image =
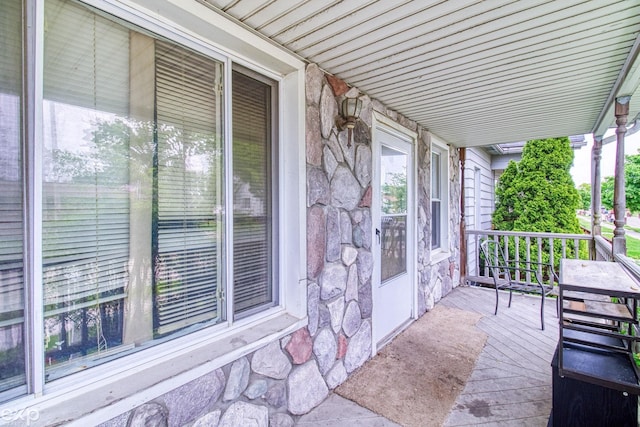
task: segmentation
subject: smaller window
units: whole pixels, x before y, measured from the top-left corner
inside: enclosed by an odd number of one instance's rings
[[[445,249],[447,244],[447,236],[446,219],[448,216],[448,206],[447,202],[448,196],[448,170],[447,161],[448,157],[446,148],[434,144],[432,145],[431,164],[431,249]]]
[[[275,159],[277,84],[276,82],[235,65],[232,78],[233,132],[233,263],[234,268],[233,289],[233,310],[236,317],[243,317],[277,304],[277,295],[273,267],[276,261],[277,246],[274,237],[274,225],[277,215],[273,207],[277,205],[274,192],[277,187],[276,177],[273,172]]]

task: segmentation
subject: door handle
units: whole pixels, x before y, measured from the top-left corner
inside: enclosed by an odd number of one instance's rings
[[[378,244],[382,243],[381,242],[381,231],[377,228],[376,228],[375,232],[377,239]]]

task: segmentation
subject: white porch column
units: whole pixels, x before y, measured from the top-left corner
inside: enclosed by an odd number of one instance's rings
[[[615,218],[614,222],[615,226],[613,240],[612,249],[613,255],[620,254],[626,255],[626,243],[624,227],[626,220],[625,216],[626,210],[625,178],[624,171],[624,138],[626,131],[626,126],[629,109],[630,96],[616,97],[615,108],[615,114],[617,127],[616,131],[617,139],[614,190],[614,204]]]
[[[459,148],[460,168],[460,183],[461,187],[460,192],[460,269],[461,283],[466,283],[467,267],[468,254],[467,253],[466,228],[465,207],[466,202],[465,191],[465,172],[466,148],[462,147]],[[480,203],[476,199],[475,203]]]

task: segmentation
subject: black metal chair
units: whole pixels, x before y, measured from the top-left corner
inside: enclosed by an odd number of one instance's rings
[[[542,263],[522,260],[518,261],[508,259],[499,241],[487,237],[481,242],[480,246],[486,262],[486,266],[489,270],[494,282],[496,293],[496,300],[495,313],[497,316],[500,290],[509,290],[509,308],[511,304],[513,291],[518,291],[526,293],[537,294],[541,295],[541,327],[544,331],[544,307],[545,297],[555,293],[556,288],[553,284],[559,284],[559,279],[550,263]],[[555,310],[558,311],[557,301]]]

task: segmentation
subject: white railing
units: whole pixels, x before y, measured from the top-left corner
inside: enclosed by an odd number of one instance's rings
[[[593,260],[616,262],[620,263],[631,276],[640,284],[640,266],[637,261],[624,255],[612,255],[611,242],[600,236],[593,237],[586,234],[569,234],[483,230],[466,230],[467,266],[465,281],[470,284],[486,284],[493,285],[493,281],[481,255],[480,244],[483,239],[488,238],[499,241],[509,261],[519,263],[527,268],[541,269],[532,263],[550,263],[556,267],[556,274],[560,258],[588,259]],[[527,276],[526,281],[531,280]]]
[[[630,258],[627,256],[619,254],[615,256],[615,261],[621,264],[625,269],[636,281],[640,283],[640,265],[638,265],[637,260]]]
[[[488,238],[499,241],[506,255],[510,260],[524,265],[528,269],[535,263],[549,263],[557,267],[561,258],[589,259],[595,259],[595,255],[592,251],[592,236],[584,234],[570,234],[502,231],[492,230],[467,230],[465,235],[467,248],[467,269],[466,282],[470,284],[493,284],[493,280],[489,274],[489,269],[485,266],[481,255],[480,244],[483,239]],[[533,268],[541,268],[540,264]]]
[[[595,255],[594,259],[604,261],[614,261],[611,242],[605,239],[604,237],[598,235],[594,237],[595,243]]]

